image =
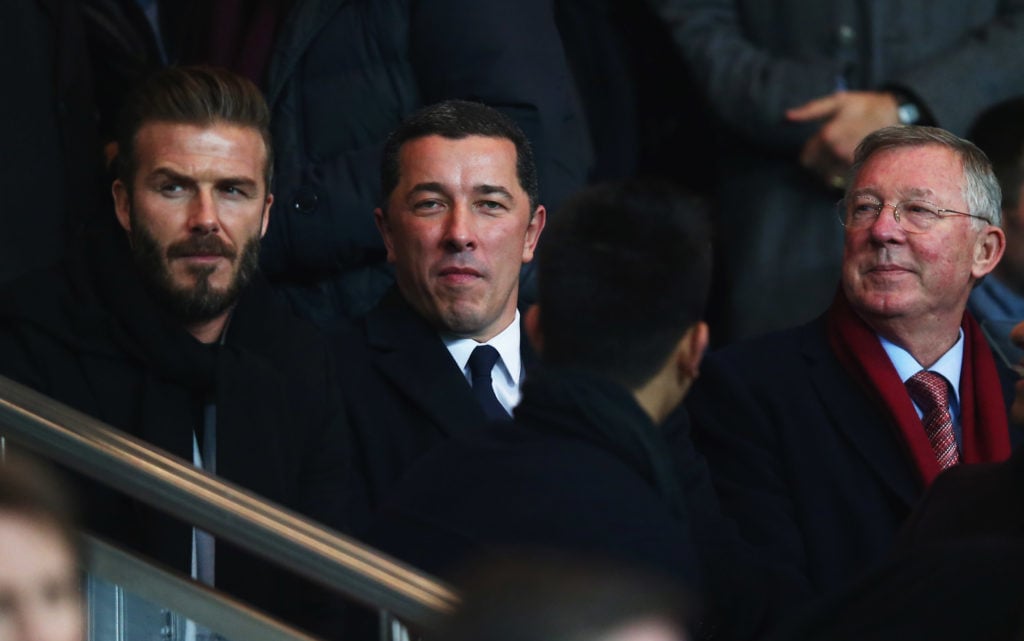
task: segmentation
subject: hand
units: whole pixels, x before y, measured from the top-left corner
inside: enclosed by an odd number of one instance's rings
[[[115,141],[109,141],[103,147],[103,154],[106,168],[110,169],[118,153],[118,143]]]
[[[829,184],[840,188],[842,179],[852,164],[854,151],[863,138],[872,132],[886,126],[898,124],[898,104],[894,96],[886,92],[839,92],[816,99],[787,111],[786,117],[793,122],[824,121],[819,131],[806,142],[800,156],[801,164],[819,175]]]

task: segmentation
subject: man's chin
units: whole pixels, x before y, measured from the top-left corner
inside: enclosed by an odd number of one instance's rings
[[[230,287],[231,282],[231,278],[219,278],[214,275],[208,274],[191,274],[174,278],[171,283],[172,289],[177,293],[184,296],[199,295],[199,293],[215,295],[224,295]]]
[[[863,286],[855,288],[849,300],[852,307],[863,314],[886,317],[899,315],[908,311],[913,302],[913,295],[902,288]]]
[[[475,306],[464,304],[454,304],[443,307],[437,311],[443,331],[460,336],[474,336],[480,332],[487,323],[481,310]]]

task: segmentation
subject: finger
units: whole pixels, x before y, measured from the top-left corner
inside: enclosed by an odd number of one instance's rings
[[[822,162],[823,142],[819,133],[810,138],[805,144],[801,151],[799,159],[802,166],[813,171],[817,171]]]
[[[846,166],[852,164],[855,150],[863,138],[876,128],[871,122],[858,117],[840,117],[830,121],[823,126],[819,134],[830,155],[838,162]]]
[[[791,121],[800,122],[823,119],[831,116],[839,109],[840,101],[837,94],[833,94],[812,100],[802,105],[786,110],[786,118]]]

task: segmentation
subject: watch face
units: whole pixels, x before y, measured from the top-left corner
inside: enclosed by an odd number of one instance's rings
[[[920,112],[917,106],[911,102],[900,103],[898,110],[898,119],[901,124],[911,125],[917,123],[920,119]]]

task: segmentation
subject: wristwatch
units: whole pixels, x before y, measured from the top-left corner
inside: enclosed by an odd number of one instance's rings
[[[905,125],[914,125],[919,123],[922,118],[921,109],[911,96],[904,92],[897,90],[891,90],[890,92],[897,101],[897,115],[899,123]]]

